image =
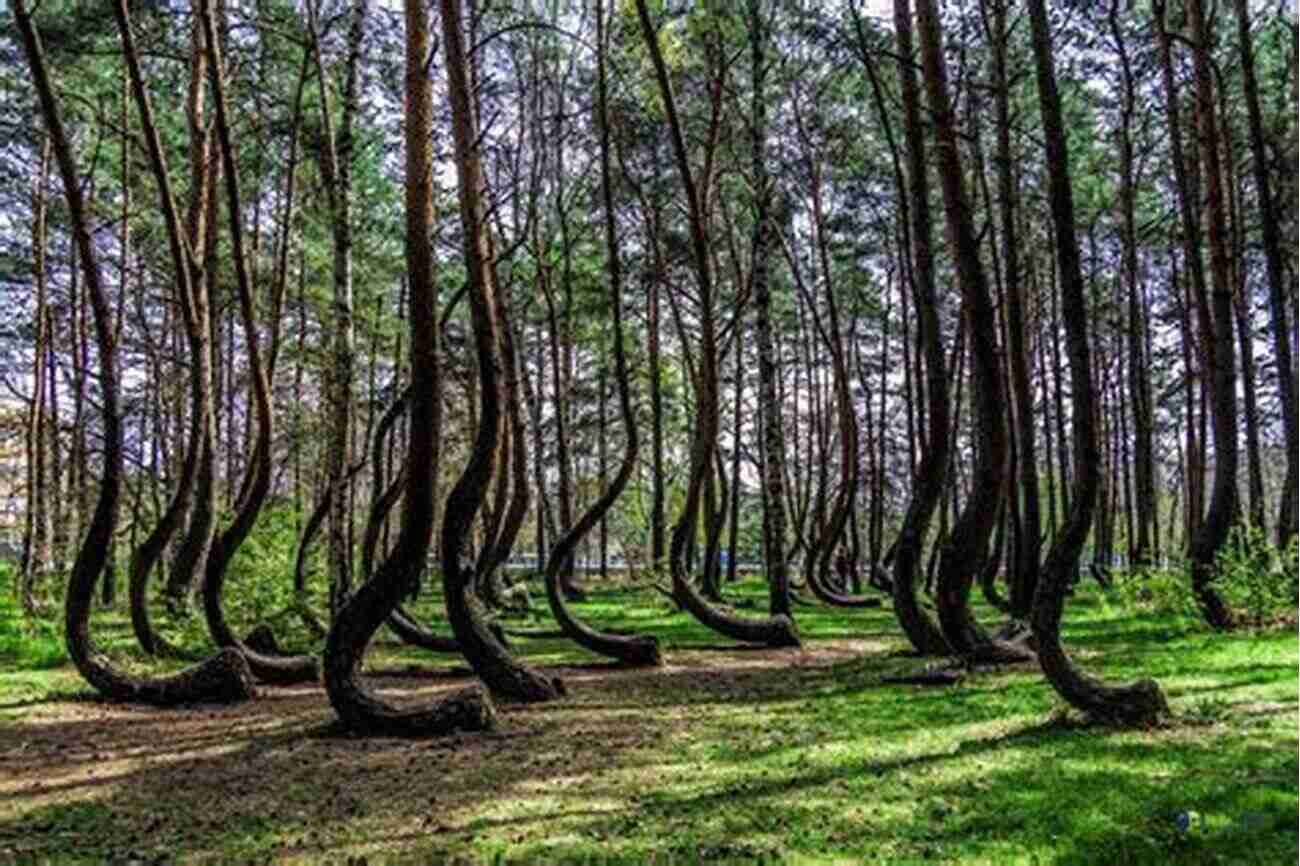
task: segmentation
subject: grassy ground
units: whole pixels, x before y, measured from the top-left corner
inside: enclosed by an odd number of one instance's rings
[[[621,671],[555,640],[516,640],[519,652],[566,677],[572,696],[547,706],[501,707],[502,730],[490,735],[412,742],[341,737],[320,688],[273,689],[247,706],[162,712],[100,704],[67,666],[0,671],[0,862],[133,861],[344,862],[361,855],[371,862],[683,862],[1295,863],[1297,859],[1297,640],[1294,630],[1213,635],[1183,620],[1135,617],[1112,609],[1095,596],[1078,597],[1070,609],[1067,638],[1080,664],[1114,679],[1154,674],[1167,690],[1176,717],[1155,730],[1110,732],[1071,722],[1035,666],[976,673],[949,690],[885,685],[882,676],[917,669],[889,612],[799,608],[804,651],[747,650],[721,641],[650,593],[604,592],[579,609],[602,624],[653,631],[667,641],[668,666],[656,671]],[[386,643],[370,654],[374,682],[394,701],[418,702],[465,682],[460,660],[431,657]],[[107,643],[128,646],[121,617],[105,616],[98,628]],[[758,597],[756,583],[739,594]]]

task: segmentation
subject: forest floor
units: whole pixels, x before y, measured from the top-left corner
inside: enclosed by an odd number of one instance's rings
[[[724,643],[650,592],[605,591],[577,607],[595,622],[657,633],[665,640],[668,664],[657,670],[619,670],[554,640],[515,640],[516,651],[567,679],[570,696],[548,705],[500,706],[499,732],[430,740],[358,739],[340,734],[319,687],[268,689],[247,705],[161,711],[109,705],[96,700],[68,666],[0,673],[0,862],[641,862],[1293,863],[1297,861],[1298,642],[1294,629],[1213,634],[1186,620],[1136,616],[1113,608],[1091,591],[1072,601],[1066,637],[1078,663],[1115,680],[1153,674],[1169,694],[1174,717],[1154,729],[1118,732],[1087,726],[1066,714],[1034,664],[971,673],[955,688],[885,685],[883,677],[919,669],[888,610],[796,609],[807,645],[801,650],[749,649]],[[433,657],[383,642],[367,660],[376,686],[394,701],[417,702],[464,684],[468,673],[459,660]],[[126,628],[116,613],[96,624],[106,644]],[[762,589],[752,582],[729,593],[757,600]]]

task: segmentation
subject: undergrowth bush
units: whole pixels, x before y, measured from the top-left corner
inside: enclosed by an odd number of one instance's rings
[[[1279,551],[1269,542],[1265,533],[1257,527],[1240,525],[1233,528],[1227,541],[1220,550],[1216,559],[1217,574],[1216,585],[1225,601],[1248,625],[1264,625],[1280,620],[1292,620],[1296,617],[1298,585],[1297,546],[1294,539],[1285,551]]]
[[[294,610],[293,572],[298,540],[295,509],[292,504],[272,503],[263,508],[253,529],[238,550],[227,568],[222,594],[223,608],[227,622],[236,635],[243,637],[256,625],[264,623],[271,626],[282,646],[294,650],[305,649],[313,642]],[[156,575],[152,583],[151,609],[154,629],[166,640],[196,654],[205,654],[213,649],[200,598],[180,616],[171,614],[163,595],[163,579]],[[325,596],[324,576],[309,566],[307,570],[309,595],[321,607]],[[226,526],[230,515],[224,515],[222,525]]]
[[[1300,549],[1295,538],[1283,552],[1270,543],[1266,534],[1257,527],[1239,525],[1234,527],[1216,558],[1216,574],[1213,586],[1236,616],[1247,625],[1258,626],[1294,621],[1297,616],[1297,599],[1300,595]],[[1174,559],[1165,567],[1143,567],[1118,575],[1106,601],[1131,612],[1178,616],[1199,622],[1203,618],[1191,588],[1190,563]]]
[[[240,547],[229,566],[223,596],[226,618],[241,637],[254,625],[266,623],[272,626],[281,642],[288,648],[304,648],[312,641],[295,612],[293,578],[298,539],[295,510],[291,504],[268,506],[262,510],[254,530]],[[322,615],[327,592],[323,570],[308,566],[307,583],[310,598]],[[313,553],[317,555],[325,539],[323,532],[315,541]]]

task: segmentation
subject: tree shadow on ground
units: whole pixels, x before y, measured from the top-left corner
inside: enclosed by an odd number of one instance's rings
[[[167,712],[87,701],[42,704],[0,739],[0,861],[13,857],[91,860],[296,857],[311,863],[342,852],[412,853],[412,863],[482,853],[483,838],[520,861],[555,861],[602,846],[610,861],[644,862],[646,844],[688,861],[777,855],[787,848],[920,859],[969,843],[1012,856],[1026,835],[1063,862],[1171,862],[1247,841],[1221,818],[1222,808],[1253,809],[1271,822],[1280,811],[1273,793],[1257,804],[1249,786],[1294,799],[1295,740],[1204,742],[1191,737],[1217,737],[1215,723],[1125,735],[1041,720],[1054,703],[1036,668],[975,674],[953,690],[882,685],[881,677],[916,667],[916,660],[887,655],[894,645],[817,641],[806,651],[736,649],[675,652],[663,669],[623,669],[600,661],[548,667],[574,685],[572,697],[548,704],[500,707],[501,731],[420,741],[358,738],[340,730],[320,688],[265,689],[260,699],[237,707],[196,707]],[[452,669],[376,666],[375,686],[396,704],[425,702],[468,681]],[[1230,663],[1202,671],[1216,682],[1170,689],[1176,698],[1295,679],[1294,665]],[[1202,844],[1167,833],[1167,814],[1182,807],[1213,817]],[[1296,710],[1290,703],[1241,713],[1237,721]],[[1106,856],[1087,857],[1091,845]]]

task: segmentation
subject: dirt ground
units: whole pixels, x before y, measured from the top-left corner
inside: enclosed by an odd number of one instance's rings
[[[798,696],[801,679],[836,663],[887,648],[873,641],[833,639],[803,650],[726,647],[674,651],[669,664],[656,670],[626,670],[603,664],[550,668],[570,686],[570,697],[547,705],[499,705],[500,729],[490,734],[424,740],[358,739],[339,731],[321,687],[264,688],[258,700],[231,707],[205,706],[166,711],[104,703],[92,697],[29,704],[16,721],[0,723],[0,861],[35,856],[155,862],[179,857],[224,859],[246,852],[311,862],[329,854],[402,853],[429,849],[431,835],[448,837],[435,848],[452,852],[481,832],[495,832],[504,844],[547,831],[546,822],[561,816],[599,815],[626,800],[601,774],[616,767],[623,787],[642,767],[649,778],[662,751],[689,734],[698,705],[738,705],[762,695]],[[370,669],[372,684],[388,699],[401,705],[428,701],[471,680],[463,667],[406,666]]]

